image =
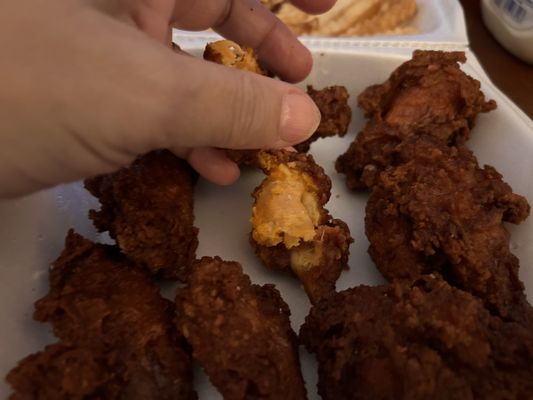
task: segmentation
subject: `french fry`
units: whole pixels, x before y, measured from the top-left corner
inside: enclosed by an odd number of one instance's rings
[[[297,35],[341,36],[352,35],[399,34],[407,34],[416,33],[415,28],[402,25],[416,14],[417,8],[415,0],[338,0],[334,7],[327,12],[319,16],[309,15],[287,2],[272,4],[267,4],[276,12],[278,17]]]

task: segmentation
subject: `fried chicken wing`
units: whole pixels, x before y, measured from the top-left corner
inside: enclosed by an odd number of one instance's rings
[[[306,399],[306,393],[300,368],[296,335],[291,328],[289,318],[290,310],[273,285],[260,286],[251,283],[249,277],[243,273],[241,266],[235,262],[225,262],[218,258],[204,257],[196,263],[192,270],[188,286],[178,290],[176,299],[177,315],[177,325],[193,349],[193,356],[202,366],[215,386],[227,400],[251,399]]]
[[[336,85],[324,88],[320,90],[316,90],[311,86],[307,86],[307,93],[313,100],[319,109],[321,114],[321,122],[315,133],[305,141],[293,147],[300,152],[306,152],[309,150],[311,143],[320,138],[335,136],[343,137],[347,133],[349,124],[350,124],[352,115],[351,109],[348,104],[349,95],[345,87]]]
[[[152,152],[140,157],[130,166],[108,175],[99,176],[85,181],[85,185],[89,192],[100,200],[101,210],[90,210],[90,216],[99,232],[108,231],[122,251],[135,263],[145,268],[152,274],[166,278],[186,281],[189,268],[195,259],[195,254],[198,243],[198,229],[194,227],[193,198],[194,173],[188,164],[168,151],[164,150]]]
[[[184,340],[173,327],[173,304],[160,296],[158,287],[136,268],[114,247],[95,244],[70,231],[66,240],[66,248],[50,269],[50,292],[36,303],[35,320],[52,323],[54,333],[61,339],[59,343],[47,347],[43,352],[27,357],[6,378],[16,390],[11,399],[142,399],[196,399],[196,394],[192,386],[192,371],[190,357],[185,348]]]
[[[61,342],[46,347],[44,351],[28,356],[8,375],[7,380],[15,391],[8,400],[50,400],[125,399],[154,400],[197,399],[196,395],[192,387],[191,369],[188,363],[176,364],[177,370],[158,372],[157,362],[153,364],[153,369],[147,377],[146,371],[139,365],[142,361],[128,355],[113,351],[108,347],[90,343],[72,345],[65,342]],[[174,376],[163,376],[171,371]],[[176,352],[171,347],[168,352]]]
[[[347,186],[352,189],[361,189],[371,187],[375,184],[380,172],[395,162],[393,154],[395,147],[409,137],[421,135],[430,135],[447,145],[461,145],[467,140],[477,115],[482,112],[487,112],[497,107],[494,101],[486,101],[478,81],[465,74],[460,68],[459,63],[465,63],[465,54],[460,52],[426,51],[416,50],[411,59],[403,64],[393,72],[389,79],[382,84],[370,86],[358,98],[359,105],[370,119],[346,152],[337,159],[336,166],[337,171],[346,175]]]
[[[487,166],[480,168],[474,155],[465,147],[448,147],[434,138],[428,136],[409,139],[398,147],[396,154],[402,164],[383,173],[370,196],[366,210],[366,233],[370,243],[369,253],[379,269],[387,279],[407,278],[413,279],[422,274],[439,272],[452,284],[481,298],[490,310],[506,318],[520,318],[522,308],[527,306],[522,284],[518,276],[519,262],[509,249],[509,234],[502,221],[518,223],[528,216],[530,207],[526,199],[514,193],[494,168]]]
[[[467,293],[451,287],[440,278],[427,276],[410,285],[399,281],[387,286],[368,287],[362,286],[343,291],[323,300],[312,308],[300,332],[300,338],[310,352],[316,353],[319,364],[318,391],[324,400],[360,399],[378,400],[519,399],[533,398],[533,331],[529,328],[513,322],[506,322],[490,314],[479,300]]]
[[[19,362],[18,366],[9,373],[7,380],[15,390],[9,400],[47,400],[58,399],[79,400],[92,398],[96,394],[100,394],[101,398],[112,399],[121,398],[122,386],[120,379],[120,373],[116,373],[120,365],[114,354],[109,354],[104,347],[92,346],[86,347],[66,344],[62,342],[47,346],[44,351],[30,355]]]
[[[293,273],[300,279],[312,303],[335,290],[335,284],[342,270],[347,268],[350,244],[353,240],[348,227],[342,220],[334,219],[324,207],[330,198],[331,182],[321,167],[314,162],[313,156],[280,150],[281,151],[260,151],[257,156],[257,164],[268,176],[252,194],[255,200],[251,221],[252,225],[251,242],[261,260],[268,267]]]
[[[335,284],[343,270],[348,267],[349,247],[353,241],[347,224],[338,219],[333,219],[325,207],[331,195],[331,181],[320,166],[315,163],[312,156],[283,150],[259,151],[241,151],[229,150],[225,153],[240,165],[252,166],[261,169],[267,176],[260,186],[256,188],[252,194],[255,200],[251,218],[252,228],[250,241],[260,259],[269,268],[288,272],[296,276],[302,283],[310,301],[314,303],[335,290]]]

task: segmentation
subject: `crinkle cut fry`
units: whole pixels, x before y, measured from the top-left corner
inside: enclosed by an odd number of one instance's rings
[[[372,187],[376,183],[380,172],[397,162],[393,157],[394,148],[409,137],[423,135],[430,135],[450,146],[462,144],[468,139],[478,114],[495,109],[496,103],[492,100],[487,102],[480,88],[480,83],[462,71],[459,64],[466,61],[464,52],[423,51],[415,50],[412,59],[399,66],[383,84],[369,86],[358,98],[359,107],[363,109],[369,120],[345,153],[339,157],[336,163],[337,171],[346,175],[347,186],[352,189],[363,189]]]
[[[241,265],[235,262],[226,262],[217,257],[205,257],[195,263],[187,287],[178,289],[176,300],[177,314],[176,324],[191,345],[194,357],[202,366],[212,382],[226,400],[278,399],[301,400],[306,399],[306,392],[300,368],[297,338],[290,325],[290,310],[272,284],[260,286],[252,284],[248,276],[243,273]]]
[[[319,365],[318,392],[324,400],[365,399],[396,399],[401,400],[444,399],[509,399],[532,398],[533,391],[533,329],[514,322],[507,322],[490,314],[478,299],[463,291],[451,287],[437,275],[422,278],[412,283],[398,280],[389,285],[372,287],[360,286],[337,293],[313,306],[300,331],[300,339],[309,351],[316,354]]]
[[[487,166],[480,168],[472,152],[463,146],[448,147],[432,137],[422,136],[410,138],[397,148],[398,166],[382,173],[370,196],[367,204],[365,221],[366,233],[370,243],[369,252],[377,267],[388,280],[403,278],[415,279],[422,274],[439,273],[450,283],[480,298],[491,312],[504,318],[517,321],[533,319],[524,291],[524,287],[518,276],[519,260],[511,253],[509,245],[509,233],[503,224],[504,221],[519,223],[529,215],[530,207],[526,199],[514,193],[494,168]]]
[[[416,0],[338,0],[330,10],[320,15],[311,15],[299,9],[288,1],[263,1],[292,32],[297,35],[326,36],[338,37],[343,36],[387,35],[398,34],[412,34],[418,32],[414,26],[404,26],[406,22],[416,14],[417,10]]]
[[[331,183],[321,167],[316,164],[312,156],[283,150],[276,151],[260,151],[255,162],[268,176],[252,193],[255,200],[252,216],[252,232],[250,238],[251,243],[259,257],[267,267],[288,272],[297,276],[302,283],[307,294],[313,303],[335,291],[335,284],[343,269],[348,268],[349,245],[353,242],[347,225],[342,221],[333,219],[324,206],[330,198]]]
[[[302,152],[306,152],[309,150],[311,143],[318,139],[337,135],[341,137],[346,134],[352,117],[351,109],[348,104],[349,95],[345,87],[336,85],[317,90],[311,86],[307,86],[307,92],[316,104],[320,111],[321,115],[321,122],[315,133],[305,141],[299,144],[294,146],[297,151]],[[204,59],[223,65],[263,75],[269,75],[258,63],[256,55],[252,49],[245,47],[241,47],[237,44],[228,40],[223,40],[207,44],[204,53]],[[241,165],[246,165],[247,155],[255,150],[228,150],[233,157],[229,157]]]
[[[176,331],[173,324],[173,304],[160,296],[158,287],[141,271],[137,269],[113,246],[97,245],[70,231],[67,237],[65,249],[50,269],[50,292],[36,303],[34,319],[50,323],[61,342],[47,347],[44,351],[27,357],[9,374],[7,379],[14,389],[13,399],[81,399],[94,398],[117,399],[196,399],[196,394],[192,386],[192,370],[190,358],[183,339]]]
[[[89,215],[97,229],[101,232],[108,231],[122,251],[134,262],[154,275],[168,279],[175,279],[185,282],[190,268],[196,257],[195,253],[198,245],[198,230],[194,225],[193,192],[196,175],[187,163],[167,150],[151,152],[140,157],[130,166],[113,173],[85,180],[85,186],[90,193],[97,197],[101,204],[101,210],[91,210]]]

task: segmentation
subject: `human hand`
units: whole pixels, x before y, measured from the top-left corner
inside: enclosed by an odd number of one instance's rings
[[[21,195],[57,184],[112,171],[131,162],[137,155],[159,148],[168,148],[187,159],[198,172],[216,183],[229,184],[238,178],[239,168],[213,147],[242,149],[285,147],[304,140],[313,133],[321,118],[318,109],[304,92],[286,83],[221,66],[171,51],[169,47],[172,26],[184,29],[199,30],[211,27],[228,38],[256,49],[268,68],[287,81],[300,81],[310,72],[312,62],[310,54],[278,20],[255,0],[19,0],[0,3],[0,71],[3,83],[0,93],[0,197]],[[326,11],[336,0],[294,0],[295,4],[310,12]]]

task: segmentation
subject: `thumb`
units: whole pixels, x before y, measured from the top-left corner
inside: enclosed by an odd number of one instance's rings
[[[164,147],[202,147],[207,146],[238,149],[269,148],[277,148],[289,146],[307,139],[316,129],[320,121],[320,113],[316,105],[306,93],[290,84],[248,72],[234,69],[186,56],[173,54],[170,63],[174,65],[170,86],[172,93],[166,125],[170,131],[166,133]]]

